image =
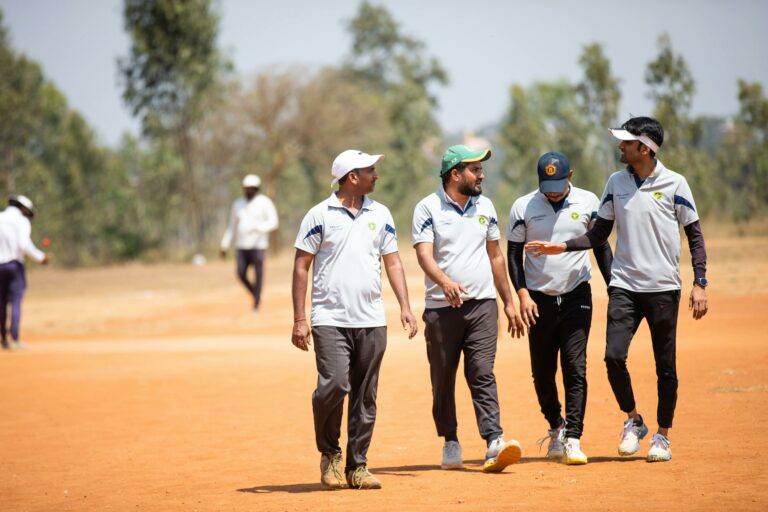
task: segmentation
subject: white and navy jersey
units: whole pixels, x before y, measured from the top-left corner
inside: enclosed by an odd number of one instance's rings
[[[589,191],[572,186],[568,195],[560,205],[552,204],[544,194],[537,190],[517,199],[510,210],[507,238],[509,242],[526,242],[534,240],[561,242],[583,235],[591,228],[595,221],[600,203],[596,195]],[[525,256],[525,279],[528,289],[551,295],[561,295],[571,291],[591,278],[591,267],[588,251],[573,251],[555,255],[545,255],[533,257]]]
[[[487,252],[486,242],[500,239],[497,216],[494,206],[488,198],[481,196],[471,197],[463,208],[447,196],[441,184],[436,192],[423,199],[416,205],[413,218],[412,230],[413,246],[422,243],[433,243],[433,255],[438,267],[451,279],[465,288],[468,292],[462,295],[462,300],[475,299],[495,299],[496,295],[490,261]],[[441,287],[425,275],[426,295],[426,307],[431,309],[450,306]]]
[[[20,209],[14,206],[8,206],[0,215],[0,264],[12,261],[18,261],[23,263],[26,255],[41,263],[45,257],[45,253],[36,248],[31,239],[31,224],[29,219],[23,215]]]
[[[679,261],[681,240],[679,226],[685,226],[699,220],[692,194],[685,178],[657,161],[653,174],[641,182],[635,174],[627,170],[618,171],[611,175],[605,187],[598,216],[608,220],[614,220],[617,227],[617,240],[611,272],[611,286],[638,292],[654,292],[680,289]]]
[[[244,197],[237,199],[232,206],[228,225],[221,241],[221,249],[227,251],[234,237],[236,249],[244,250],[255,249],[266,250],[269,245],[269,233],[278,228],[278,216],[274,205],[270,198],[263,194],[258,194],[250,200]]]
[[[386,325],[384,310],[381,298],[381,256],[398,251],[395,226],[391,213],[387,207],[366,197],[356,217],[342,205],[333,192],[329,198],[310,209],[303,220],[295,242],[296,248],[314,255],[311,322],[313,326],[328,326],[352,328],[380,327]]]

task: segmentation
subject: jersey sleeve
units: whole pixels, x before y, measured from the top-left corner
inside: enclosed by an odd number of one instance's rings
[[[395,225],[391,212],[387,209],[385,214],[386,220],[382,235],[380,248],[380,252],[382,256],[398,251],[397,240]]]
[[[318,252],[323,239],[324,229],[324,224],[322,214],[314,208],[307,213],[302,221],[294,246],[296,248],[314,255]]]
[[[418,203],[414,210],[412,226],[412,243],[414,246],[420,243],[433,243],[434,239],[433,220],[431,212],[424,201]]]
[[[507,229],[507,240],[510,242],[526,242],[526,234],[525,211],[521,199],[517,199],[513,204],[510,211]]]
[[[699,218],[692,193],[686,179],[683,176],[675,192],[674,201],[675,213],[679,223],[683,226],[686,226],[700,219]]]
[[[500,240],[500,231],[498,221],[498,216],[496,212],[495,208],[492,202],[488,200],[490,211],[490,218],[488,222],[488,226],[486,236],[486,240],[489,241]]]
[[[615,177],[611,176],[606,184],[604,191],[600,200],[600,205],[597,214],[601,218],[612,221],[615,220],[614,201],[613,185]]]

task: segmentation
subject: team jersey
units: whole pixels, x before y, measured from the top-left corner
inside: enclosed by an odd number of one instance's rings
[[[274,205],[270,198],[263,194],[258,194],[250,200],[244,197],[237,199],[232,205],[229,222],[221,242],[221,250],[227,250],[234,238],[236,248],[242,250],[257,249],[266,250],[269,245],[269,232],[278,228],[278,216]]]
[[[618,171],[611,175],[605,187],[598,216],[608,220],[614,220],[617,228],[617,240],[611,272],[611,286],[638,292],[654,292],[680,289],[679,261],[681,240],[680,235],[680,225],[685,226],[699,220],[692,194],[685,178],[657,161],[653,174],[642,182],[629,170]]]
[[[391,213],[387,207],[366,197],[356,217],[342,205],[333,192],[330,197],[309,210],[302,222],[295,243],[296,248],[314,255],[311,322],[313,326],[329,326],[353,328],[382,327],[386,325],[383,304],[381,298],[381,256],[398,251],[395,226]]]
[[[510,210],[507,237],[509,242],[526,242],[534,240],[561,242],[583,235],[591,228],[595,221],[600,203],[596,195],[589,191],[572,186],[569,193],[560,206],[552,204],[545,195],[537,190],[517,199]],[[526,255],[524,269],[527,288],[550,295],[561,295],[571,291],[591,278],[591,267],[588,251],[575,251],[554,255],[546,255],[531,257]]]
[[[448,197],[441,184],[436,192],[421,200],[415,207],[412,228],[412,238],[414,247],[420,243],[433,243],[433,257],[438,266],[449,278],[465,288],[468,292],[462,295],[462,300],[475,299],[495,299],[496,295],[491,268],[486,246],[487,241],[499,240],[500,236],[496,212],[492,203],[488,198],[481,196],[470,197],[464,209]],[[426,307],[431,309],[450,306],[441,287],[425,275],[426,295]]]

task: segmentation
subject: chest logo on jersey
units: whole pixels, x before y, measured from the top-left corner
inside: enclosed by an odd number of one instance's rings
[[[654,192],[653,191],[653,196],[657,201],[661,201],[663,197],[663,196],[662,192],[658,191]]]
[[[486,217],[481,215],[482,216],[478,216],[478,223],[481,225],[486,225],[488,221],[488,220]]]
[[[553,164],[549,164],[545,167],[544,171],[547,176],[553,176],[556,174],[557,170],[556,166]]]
[[[369,222],[368,225],[368,229],[372,231],[374,231],[376,228],[376,224],[373,222]]]
[[[580,218],[580,214],[577,212],[573,212],[570,214],[570,218],[575,221],[578,221]]]

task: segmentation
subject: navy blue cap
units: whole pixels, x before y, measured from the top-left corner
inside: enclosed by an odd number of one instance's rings
[[[564,192],[567,184],[567,179],[571,169],[569,160],[565,155],[559,152],[548,152],[540,157],[537,167],[538,168],[539,190],[543,193],[560,193]]]

